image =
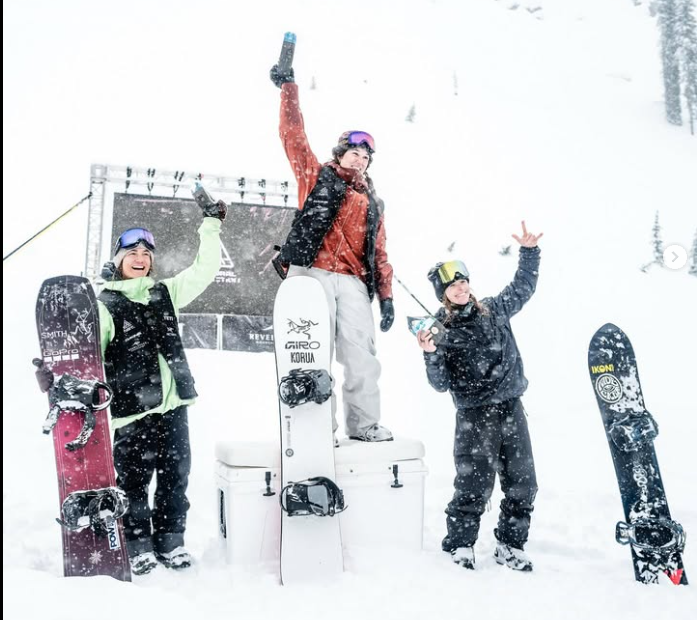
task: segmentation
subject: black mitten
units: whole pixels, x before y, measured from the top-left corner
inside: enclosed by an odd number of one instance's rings
[[[381,331],[386,332],[390,329],[394,321],[394,307],[392,298],[388,298],[380,301],[380,310],[382,319],[380,323],[380,327]]]
[[[280,89],[284,83],[294,83],[294,69],[291,67],[288,73],[281,73],[279,70],[278,65],[274,65],[270,71],[270,78],[273,83]]]
[[[228,208],[224,201],[220,200],[215,203],[210,204],[202,208],[204,218],[205,217],[214,217],[223,221],[226,216]]]

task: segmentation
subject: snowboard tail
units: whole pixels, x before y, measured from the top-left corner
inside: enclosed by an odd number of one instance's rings
[[[591,340],[588,357],[589,371],[603,422],[618,482],[625,518],[616,525],[616,541],[630,547],[636,580],[643,583],[658,583],[660,575],[666,575],[672,583],[684,585],[688,583],[682,560],[685,538],[683,528],[671,518],[653,441],[658,434],[658,425],[645,407],[633,348],[626,334],[614,324],[606,324],[597,331]]]
[[[52,430],[58,482],[61,520],[65,521],[64,506],[72,506],[71,499],[87,492],[116,487],[110,432],[107,415],[101,350],[97,302],[90,282],[85,278],[74,276],[60,276],[43,281],[36,303],[36,321],[43,362],[53,373],[55,380],[49,392],[49,417],[45,425],[45,432]],[[62,527],[64,576],[83,576],[106,575],[125,581],[130,581],[130,567],[120,519],[104,514],[104,531],[97,527],[72,528]],[[94,392],[87,396],[89,385]]]

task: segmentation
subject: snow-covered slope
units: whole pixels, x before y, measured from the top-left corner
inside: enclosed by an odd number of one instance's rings
[[[474,574],[457,568],[439,549],[452,482],[453,405],[427,385],[418,347],[406,329],[406,315],[420,312],[414,301],[395,283],[396,326],[378,339],[385,424],[398,435],[421,439],[426,447],[427,478],[424,552],[415,554],[356,549],[340,582],[321,589],[281,588],[273,571],[242,572],[226,566],[217,548],[212,454],[217,439],[274,439],[277,435],[273,356],[193,350],[190,357],[201,398],[190,414],[194,453],[188,543],[199,561],[194,569],[180,574],[161,570],[128,586],[106,578],[62,579],[53,456],[50,443],[39,431],[47,403],[35,386],[31,361],[37,350],[32,310],[40,281],[57,273],[79,273],[84,266],[86,210],[83,205],[3,264],[3,515],[4,617],[60,619],[89,614],[222,618],[306,618],[308,614],[344,618],[584,618],[688,618],[697,607],[695,588],[643,587],[633,581],[629,552],[614,542],[614,523],[623,516],[611,462],[585,364],[588,340],[608,320],[622,326],[635,344],[646,402],[662,429],[656,445],[672,513],[687,530],[686,571],[697,579],[690,533],[697,532],[697,486],[694,469],[697,279],[683,271],[637,269],[651,259],[651,226],[659,210],[664,242],[690,246],[697,227],[696,186],[697,140],[664,121],[656,26],[646,9],[627,0],[541,1],[510,10],[511,2],[491,0],[326,3],[317,1],[121,3],[108,7],[80,1],[12,3],[4,5],[4,250],[5,254],[84,196],[89,189],[89,165],[96,162],[286,179],[291,174],[277,137],[278,92],[267,78],[286,29],[298,33],[295,66],[308,133],[317,155],[328,157],[337,136],[347,128],[364,128],[377,138],[377,153],[371,173],[387,205],[388,250],[397,275],[431,309],[437,304],[424,274],[434,262],[454,255],[467,261],[477,295],[495,294],[512,278],[516,259],[498,254],[525,218],[531,231],[545,231],[539,292],[513,323],[531,385],[525,398],[540,484],[528,548],[536,571],[526,576],[497,567],[491,557],[499,491],[483,521]],[[404,122],[413,105],[416,122]]]

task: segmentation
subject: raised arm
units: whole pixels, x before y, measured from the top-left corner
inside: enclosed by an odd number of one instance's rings
[[[220,238],[221,220],[215,217],[204,217],[198,230],[200,241],[198,253],[192,265],[173,277],[163,280],[169,291],[174,306],[177,310],[187,305],[202,293],[212,283],[220,268],[221,260]]]
[[[300,109],[298,89],[297,85],[293,83],[283,83],[281,90],[280,123],[279,134],[288,159],[298,184],[299,208],[303,206],[307,197],[317,181],[321,166],[317,158],[311,149],[305,132],[303,115]]]
[[[522,236],[512,235],[520,244],[519,264],[513,280],[500,294],[493,298],[492,305],[496,311],[502,312],[510,318],[522,309],[524,305],[532,296],[535,291],[539,273],[540,250],[537,244],[543,233],[536,235],[528,232],[524,220],[522,226]]]

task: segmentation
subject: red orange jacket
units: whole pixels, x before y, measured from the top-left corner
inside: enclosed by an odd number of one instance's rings
[[[354,275],[365,281],[364,252],[367,223],[368,197],[349,186],[337,216],[330,230],[325,236],[313,267],[346,275]],[[297,84],[284,83],[281,91],[280,136],[287,156],[298,184],[299,209],[303,208],[307,198],[317,182],[322,166],[311,149],[305,131],[302,113],[300,109]],[[392,282],[393,270],[386,253],[386,236],[383,214],[378,224],[375,260],[375,280],[377,295],[380,300],[392,297]]]

